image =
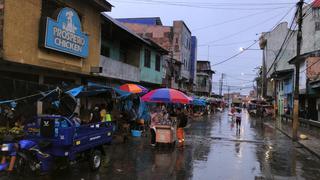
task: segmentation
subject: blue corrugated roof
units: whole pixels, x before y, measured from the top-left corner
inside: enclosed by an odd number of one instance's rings
[[[162,25],[161,19],[158,17],[150,17],[146,18],[118,18],[117,20],[124,23],[132,23],[136,24],[153,25]]]

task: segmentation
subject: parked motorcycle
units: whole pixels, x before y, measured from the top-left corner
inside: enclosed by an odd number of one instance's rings
[[[21,174],[38,173],[41,169],[45,169],[46,163],[42,163],[46,161],[39,162],[41,161],[38,160],[49,158],[49,155],[44,153],[39,150],[38,146],[35,142],[28,140],[21,140],[17,142],[5,142],[1,145],[1,149],[0,153],[1,157],[0,172],[3,171],[12,172],[14,169],[16,173]]]

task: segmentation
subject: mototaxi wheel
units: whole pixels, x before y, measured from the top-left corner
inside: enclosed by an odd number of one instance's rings
[[[89,160],[89,164],[90,168],[92,171],[96,171],[101,167],[102,161],[102,154],[100,150],[93,150],[90,154]]]

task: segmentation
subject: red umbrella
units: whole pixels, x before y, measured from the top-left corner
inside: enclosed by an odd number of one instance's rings
[[[146,102],[151,102],[168,103],[177,103],[188,104],[192,99],[182,92],[179,91],[174,89],[165,88],[161,88],[159,89],[153,90],[148,93],[142,97],[142,100]]]

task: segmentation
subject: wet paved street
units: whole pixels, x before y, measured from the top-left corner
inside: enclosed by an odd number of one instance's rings
[[[128,144],[114,144],[107,147],[108,156],[105,157],[103,167],[97,172],[90,172],[85,163],[79,167],[72,167],[72,170],[65,172],[61,172],[50,177],[42,177],[38,179],[66,179],[70,180],[75,179],[79,180],[126,179],[140,179],[144,180],[151,179],[156,180],[179,179],[214,180],[212,179],[225,180],[273,179],[320,179],[320,160],[282,134],[278,131],[274,130],[271,126],[263,125],[260,120],[250,119],[246,113],[243,113],[243,121],[240,131],[236,130],[235,124],[231,121],[226,112],[207,117],[196,119],[191,122],[191,126],[187,130],[186,145],[184,149],[159,149],[151,147],[148,143],[147,138],[132,138]]]

